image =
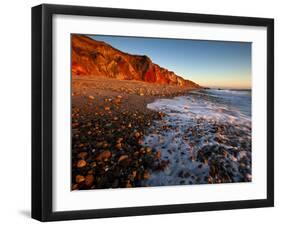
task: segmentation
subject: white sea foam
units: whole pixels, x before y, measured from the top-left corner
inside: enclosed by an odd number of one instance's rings
[[[226,122],[251,125],[251,118],[245,114],[241,113],[241,111],[233,106],[231,106],[217,102],[210,99],[210,94],[207,99],[203,97],[205,96],[193,95],[188,96],[176,97],[172,99],[159,99],[152,103],[147,105],[148,108],[157,111],[161,111],[171,116],[176,116],[180,118],[184,118],[187,120],[194,118],[203,118],[207,120],[212,120],[218,122]]]
[[[187,96],[176,97],[172,99],[159,99],[152,103],[148,104],[148,108],[155,111],[163,112],[166,116],[161,120],[154,122],[147,135],[144,140],[144,144],[149,146],[156,150],[160,150],[161,154],[161,160],[170,162],[163,171],[153,172],[146,184],[151,186],[164,185],[191,184],[208,183],[208,179],[210,170],[210,165],[199,160],[198,152],[204,150],[214,149],[220,152],[219,147],[223,150],[228,150],[221,166],[230,165],[229,175],[232,175],[232,181],[239,181],[243,180],[246,174],[250,174],[250,169],[243,171],[239,170],[240,158],[244,161],[249,169],[251,163],[249,149],[251,148],[249,143],[251,139],[251,128],[250,97],[250,93],[228,92],[208,90],[209,91],[196,91],[192,92]],[[240,150],[236,153],[233,154],[233,150]],[[243,139],[238,136],[243,134]]]

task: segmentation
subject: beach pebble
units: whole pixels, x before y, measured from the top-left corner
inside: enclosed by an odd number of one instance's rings
[[[94,100],[96,98],[94,96],[90,95],[87,97],[91,100]]]
[[[96,157],[97,162],[98,161],[104,161],[105,159],[109,159],[112,155],[110,151],[108,150],[106,150],[102,152]]]
[[[77,156],[79,157],[77,158],[85,159],[87,157],[88,153],[86,152],[80,152]]]
[[[148,171],[144,171],[143,176],[144,181],[145,180],[149,179],[150,175]]]
[[[85,184],[89,187],[93,185],[94,181],[94,176],[92,174],[88,174],[85,178]]]
[[[118,149],[121,149],[122,148],[122,144],[120,143],[118,143],[114,146]]]
[[[72,186],[72,190],[77,190],[78,188],[78,184],[73,184]]]
[[[118,138],[116,142],[117,143],[121,143],[123,140],[123,138]]]
[[[133,187],[132,186],[131,182],[128,180],[126,183],[126,187],[129,188]]]
[[[135,178],[137,174],[137,171],[135,170],[134,169],[131,173],[132,177]]]
[[[157,151],[156,154],[157,158],[160,158],[161,156],[161,151]]]
[[[147,153],[149,153],[153,150],[149,147],[146,147],[145,149]]]
[[[77,168],[82,168],[86,166],[87,164],[88,163],[84,160],[79,160],[77,164]]]
[[[139,132],[137,132],[134,134],[135,138],[139,138],[141,136]]]
[[[118,163],[120,163],[120,162],[125,160],[126,158],[127,160],[129,156],[127,155],[121,155],[118,160]]]
[[[85,181],[85,177],[81,175],[78,175],[75,177],[76,183],[80,184],[78,183],[81,183]]]

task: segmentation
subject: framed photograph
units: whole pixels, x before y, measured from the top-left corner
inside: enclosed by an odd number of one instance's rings
[[[274,19],[152,11],[43,4],[32,8],[32,217],[41,221],[47,221],[126,216],[246,208],[269,207],[274,206]]]

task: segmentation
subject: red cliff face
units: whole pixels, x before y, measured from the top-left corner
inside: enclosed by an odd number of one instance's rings
[[[146,56],[134,55],[122,52],[103,42],[94,40],[88,37],[81,35],[72,35],[72,75],[83,76],[85,75],[90,76],[101,76],[120,79],[123,80],[138,80],[152,83],[177,85],[182,86],[186,86],[192,88],[198,88],[199,85],[189,80],[186,80],[172,72],[153,63],[150,58]]]

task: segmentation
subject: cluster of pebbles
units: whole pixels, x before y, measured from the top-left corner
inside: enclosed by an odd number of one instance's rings
[[[151,90],[140,87],[133,83],[132,87],[126,87],[122,82],[117,87],[118,82],[113,81],[112,87],[109,83],[111,80],[102,85],[103,80],[98,82],[84,81],[75,81],[73,88],[72,99],[72,190],[115,188],[134,187],[144,186],[143,182],[149,179],[152,172],[157,170],[161,170],[166,166],[167,162],[160,159],[161,152],[142,144],[143,139],[147,129],[151,125],[153,121],[161,120],[164,116],[161,112],[157,112],[147,109],[146,104],[152,101]],[[157,93],[159,90],[155,89],[153,92]],[[122,92],[117,90],[122,89]]]
[[[123,187],[136,187],[141,186],[141,181],[149,178],[150,174],[150,170],[157,166],[159,157],[159,153],[153,152],[151,148],[140,144],[145,131],[145,125],[150,124],[152,120],[159,119],[161,115],[151,113],[151,115],[145,115],[140,112],[136,112],[133,114],[128,114],[128,112],[118,107],[121,95],[112,102],[110,106],[103,107],[100,111],[96,109],[94,112],[95,117],[91,117],[92,111],[73,107],[72,124],[72,189],[116,188]]]

